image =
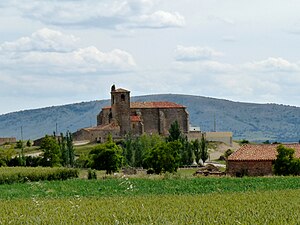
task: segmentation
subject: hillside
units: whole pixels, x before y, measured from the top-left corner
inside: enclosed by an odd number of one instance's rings
[[[260,104],[233,102],[226,100],[197,96],[167,94],[153,95],[132,97],[132,101],[172,101],[187,106],[190,116],[190,123],[194,126],[200,126],[202,131],[209,131],[213,130],[215,116],[216,120],[216,127],[217,131],[232,131],[234,135],[234,139],[247,139],[253,141],[262,141],[266,140],[287,142],[288,141],[298,142],[300,138],[300,108],[298,107],[273,104]],[[85,102],[67,105],[50,107],[39,109],[29,110],[0,115],[0,137],[5,136],[15,136],[19,139],[21,135],[20,129],[22,125],[24,139],[35,139],[55,131],[57,122],[58,132],[64,132],[68,130],[73,132],[80,128],[96,125],[96,116],[99,112],[101,108],[110,104],[109,100]]]

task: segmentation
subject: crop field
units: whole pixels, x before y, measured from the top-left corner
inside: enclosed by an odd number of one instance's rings
[[[222,194],[190,195],[172,195],[128,196],[98,197],[83,197],[77,196],[65,198],[38,198],[6,200],[0,202],[0,224],[299,224],[300,218],[300,190],[280,190],[282,191],[259,192],[228,193]]]
[[[9,184],[0,185],[0,224],[300,224],[300,179],[296,177],[232,178],[228,177],[214,178],[190,178],[158,176],[144,178],[110,178],[96,180],[76,179],[61,181],[46,181]]]

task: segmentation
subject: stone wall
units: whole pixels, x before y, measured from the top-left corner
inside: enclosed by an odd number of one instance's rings
[[[250,176],[262,176],[271,175],[273,174],[272,167],[272,162],[271,160],[259,161],[233,161],[229,160],[228,162],[227,160],[227,174],[234,176],[239,176],[243,175]]]
[[[187,133],[188,131],[188,114],[184,108],[150,108],[141,108],[143,109],[138,109],[138,110],[141,115],[144,127],[144,132],[149,134],[153,134],[155,133],[163,135],[168,135],[168,131],[170,128],[171,124],[177,120],[181,129],[183,133]],[[135,114],[137,109],[132,109],[132,114]]]
[[[16,138],[14,137],[3,137],[1,138],[0,139],[0,145],[2,145],[6,143],[15,143],[16,142]]]
[[[232,146],[232,132],[205,132],[205,136],[206,140],[210,141],[214,141],[221,142],[225,143],[231,146]]]

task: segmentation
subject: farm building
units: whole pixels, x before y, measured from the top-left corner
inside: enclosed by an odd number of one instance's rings
[[[277,150],[278,144],[259,144],[257,145],[245,145],[241,146],[238,150],[228,157],[227,164],[227,174],[235,176],[247,175],[248,176],[256,176],[273,175],[273,163],[277,156]],[[300,158],[300,144],[284,144],[285,147],[291,148],[295,150],[295,157]]]

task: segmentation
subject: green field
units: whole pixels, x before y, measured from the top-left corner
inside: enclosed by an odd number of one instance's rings
[[[131,178],[123,177],[117,178],[109,177],[96,180],[76,179],[61,181],[50,181],[19,183],[8,185],[0,185],[0,224],[300,224],[300,178],[294,177],[232,178],[228,177],[212,178],[203,177],[197,178],[167,175],[165,176],[150,176],[143,178]]]

